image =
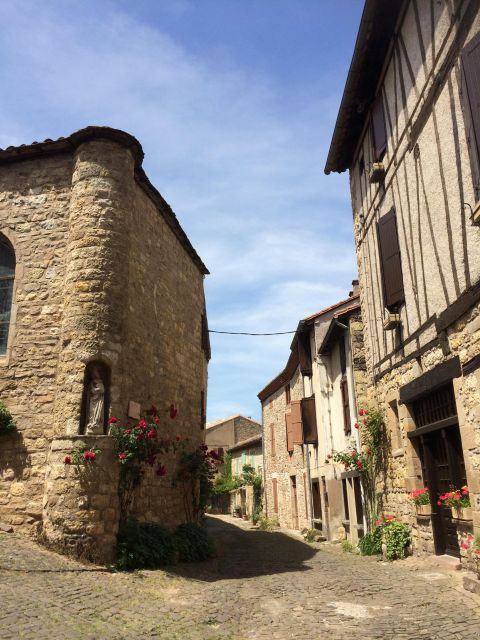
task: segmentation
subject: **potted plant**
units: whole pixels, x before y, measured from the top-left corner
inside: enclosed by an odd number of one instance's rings
[[[469,495],[469,490],[467,486],[464,486],[459,489],[454,489],[439,496],[437,503],[440,506],[445,506],[452,509],[452,518],[459,520],[472,521],[472,512]]]
[[[424,488],[414,489],[409,495],[409,499],[415,504],[417,516],[431,516],[432,512],[429,489],[425,487]]]
[[[241,507],[239,506],[235,506],[233,512],[233,517],[241,517]]]

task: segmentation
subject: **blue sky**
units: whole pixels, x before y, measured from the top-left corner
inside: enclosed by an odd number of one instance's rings
[[[205,282],[210,329],[267,332],[295,330],[298,320],[346,296],[356,272],[347,175],[324,176],[323,169],[364,3],[359,0],[81,0],[0,0],[0,147],[62,136],[91,124],[119,127],[135,135],[144,147],[146,173],[171,206],[211,273]],[[259,390],[284,367],[288,356],[291,336],[261,337],[211,336],[213,355],[209,372],[208,420],[239,412],[260,419]]]

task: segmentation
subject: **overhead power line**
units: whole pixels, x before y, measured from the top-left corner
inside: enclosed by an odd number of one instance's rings
[[[259,336],[269,336],[280,335],[293,334],[297,331],[274,332],[270,333],[261,333],[241,332],[219,331],[213,330],[209,330],[209,333],[221,334],[232,335],[236,335]]]

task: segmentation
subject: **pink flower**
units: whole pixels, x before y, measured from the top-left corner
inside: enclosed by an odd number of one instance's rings
[[[461,499],[461,495],[459,494],[455,494],[453,497],[453,499],[457,501]]]
[[[469,544],[466,542],[465,542],[461,544],[461,548],[464,550],[468,550],[469,548]]]
[[[438,499],[437,504],[438,506],[442,506],[442,502],[439,500]]]
[[[119,453],[119,455],[118,456],[120,460],[125,460],[126,458],[126,454],[124,453]]]
[[[359,415],[362,416],[365,414],[364,410],[362,409],[359,410]]]
[[[89,451],[85,451],[83,455],[84,455],[84,459],[87,461],[94,461],[96,457],[96,456],[95,452]]]
[[[160,420],[156,414],[154,417],[154,421],[156,425],[159,425],[160,421]]]
[[[130,434],[132,433],[132,429],[130,428],[126,429],[124,431],[125,434]]]
[[[108,424],[114,424],[118,422],[118,419],[115,417],[113,416],[108,419]]]
[[[143,429],[145,429],[147,425],[144,419],[141,419],[138,423],[138,428]]]
[[[157,438],[158,434],[159,433],[155,430],[150,430],[151,431],[148,431],[147,436],[150,440],[151,439]]]
[[[160,465],[157,469],[156,471],[156,475],[160,477],[163,477],[167,475],[167,471],[165,466],[164,465]]]
[[[72,461],[71,460],[71,456],[67,455],[64,458],[64,464],[69,465],[70,465]]]

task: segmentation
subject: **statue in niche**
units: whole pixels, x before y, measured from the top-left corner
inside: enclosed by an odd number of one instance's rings
[[[80,432],[89,435],[103,435],[106,431],[106,427],[109,408],[109,392],[110,370],[103,362],[92,362],[87,364],[85,372],[84,385],[81,413],[81,425]]]
[[[92,369],[92,376],[89,383],[87,391],[87,396],[86,435],[98,435],[104,433],[104,428],[105,386],[101,378],[97,366]]]

